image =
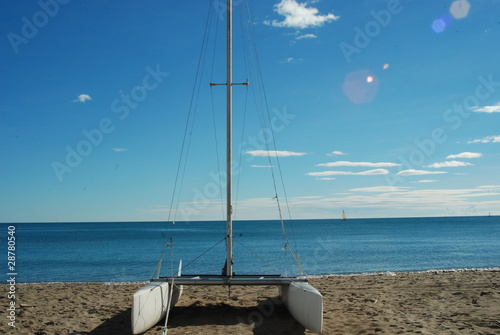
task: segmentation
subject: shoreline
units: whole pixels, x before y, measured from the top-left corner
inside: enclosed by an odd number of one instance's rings
[[[324,304],[324,334],[401,334],[409,332],[424,334],[491,334],[500,332],[500,268],[487,269],[431,270],[418,272],[376,273],[361,275],[333,275],[310,278],[310,283],[322,293]],[[132,294],[147,282],[123,283],[92,283],[60,282],[56,283],[22,283],[16,289],[15,329],[8,327],[8,318],[3,318],[2,329],[7,330],[7,334],[73,334],[130,334],[130,311]],[[256,287],[234,286],[230,288],[221,286],[185,286],[183,295],[171,312],[168,323],[170,335],[183,334],[226,334],[233,335],[256,334],[297,335],[312,334],[297,323],[279,301],[277,287],[269,286]],[[0,295],[0,302],[5,311],[11,302],[7,299],[8,285],[2,284],[0,288],[5,294]],[[165,320],[161,321],[145,334],[150,335],[161,333]]]
[[[357,273],[335,274],[316,275],[306,276],[309,278],[324,278],[340,276],[366,276],[381,275],[394,276],[400,274],[414,274],[437,273],[435,274],[444,273],[449,273],[472,272],[478,272],[489,271],[493,272],[500,271],[500,267],[489,267],[485,268],[465,268],[443,269],[435,269],[421,270],[399,271],[385,271],[369,272]]]
[[[410,274],[433,273],[463,272],[476,272],[491,271],[493,272],[500,271],[500,267],[489,267],[485,268],[465,268],[443,269],[414,270],[406,271],[380,271],[372,272],[350,273],[326,274],[298,276],[310,279],[317,279],[335,277],[341,277],[345,276],[349,277],[354,276],[374,276],[381,275],[394,276],[400,274]],[[144,281],[118,281],[114,282],[108,281],[69,281],[33,282],[16,282],[16,285],[43,284],[57,284],[61,283],[68,284],[92,284],[115,285],[142,284],[146,284],[150,282],[148,279]]]

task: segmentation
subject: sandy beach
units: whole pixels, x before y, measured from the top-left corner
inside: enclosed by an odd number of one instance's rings
[[[324,296],[324,334],[500,334],[500,269],[485,271],[431,271],[419,273],[393,273],[341,276],[326,276],[309,280]],[[41,284],[16,284],[15,328],[9,327],[8,310],[10,303],[8,298],[9,286],[2,283],[1,303],[3,312],[0,333],[15,334],[130,334],[130,317],[131,295],[144,283],[111,284],[97,283],[45,283]],[[294,335],[310,333],[293,320],[279,300],[276,287],[216,287],[191,286],[185,287],[183,296],[171,313],[168,324],[168,334],[281,334]],[[157,325],[144,334],[162,334],[164,320]]]

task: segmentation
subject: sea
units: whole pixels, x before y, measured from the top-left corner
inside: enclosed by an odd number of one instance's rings
[[[234,221],[234,274],[272,274],[297,275],[302,272],[308,275],[343,274],[434,270],[500,268],[500,216],[441,217],[331,220],[304,220],[284,221],[285,231],[279,221]],[[225,222],[113,222],[51,223],[0,223],[2,249],[16,263],[9,271],[6,258],[3,265],[6,278],[14,269],[17,283],[50,282],[119,282],[146,281],[155,276],[177,274],[180,268],[183,274],[220,274],[226,259]]]

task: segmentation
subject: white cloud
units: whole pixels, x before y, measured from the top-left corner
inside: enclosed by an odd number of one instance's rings
[[[485,189],[498,189],[500,192],[500,185],[482,185],[484,186],[479,186],[476,188]]]
[[[322,177],[336,175],[379,175],[388,174],[389,172],[388,170],[384,169],[375,169],[373,170],[364,171],[360,172],[342,171],[332,171],[314,172],[310,172],[306,174],[306,175],[318,177]]]
[[[112,150],[116,152],[121,152],[126,151],[129,149],[123,148],[112,148]]]
[[[278,157],[302,156],[307,154],[305,153],[300,152],[282,151],[276,151],[258,150],[254,150],[252,151],[247,151],[246,153],[252,156],[259,157],[267,157],[269,156]]]
[[[288,58],[281,62],[282,63],[294,63],[297,61],[292,57],[288,57]]]
[[[340,161],[336,161],[338,162],[334,162],[318,164],[315,166],[335,167],[340,166],[361,167],[390,167],[399,166],[401,165],[396,163],[382,162],[377,163],[365,162],[358,162]]]
[[[451,167],[460,167],[473,165],[471,163],[459,161],[447,161],[445,162],[438,162],[425,166],[426,167],[434,168]]]
[[[93,99],[87,94],[81,94],[74,100],[72,101],[75,102],[79,102],[86,103],[84,102],[88,101]]]
[[[470,141],[467,142],[467,144],[476,143],[491,143],[489,142],[496,143],[500,143],[500,135],[496,135],[498,136],[488,136],[481,139],[477,139]]]
[[[279,22],[275,20],[270,21],[268,20],[263,23],[269,25],[276,27],[283,27],[304,29],[304,28],[321,26],[327,22],[339,19],[340,17],[330,13],[326,15],[319,15],[319,9],[312,7],[307,7],[307,3],[299,3],[295,0],[283,0],[274,6],[274,11],[285,17],[283,21]]]
[[[500,112],[500,103],[495,104],[497,105],[479,107],[477,106],[472,108],[472,111],[475,112],[492,113],[496,113]]]
[[[332,151],[331,153],[327,154],[327,156],[342,155],[347,155],[347,154],[341,151]]]
[[[408,187],[404,187],[386,186],[375,186],[377,187],[373,187],[357,188],[351,189],[348,191],[357,192],[373,192],[377,193],[394,192],[405,191],[409,188]]]
[[[336,180],[336,178],[330,177],[324,177],[322,178],[315,178],[318,180],[328,180],[326,181],[331,180]]]
[[[437,182],[437,180],[422,180],[413,182],[414,183],[428,183]]]
[[[317,36],[313,34],[304,34],[306,35],[301,35],[295,38],[296,40],[307,39],[317,38]]]
[[[364,172],[353,173],[356,175],[384,175],[389,173],[389,171],[385,169],[372,169],[374,170],[362,171]]]
[[[448,172],[442,171],[427,171],[423,170],[407,169],[408,170],[404,170],[397,173],[397,175],[407,176],[414,175],[418,175],[437,174],[444,174]]]
[[[479,158],[483,156],[483,154],[481,153],[466,152],[462,152],[462,153],[454,155],[450,155],[445,158],[448,159],[455,159],[459,158],[460,159],[464,159]]]

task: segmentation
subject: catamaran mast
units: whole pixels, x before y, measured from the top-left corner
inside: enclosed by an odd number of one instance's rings
[[[227,172],[227,217],[226,240],[226,275],[230,277],[233,275],[233,254],[232,250],[233,246],[232,217],[232,0],[227,0],[227,82],[226,80],[227,98],[227,164],[226,168]]]

